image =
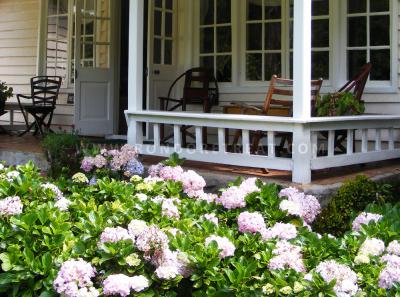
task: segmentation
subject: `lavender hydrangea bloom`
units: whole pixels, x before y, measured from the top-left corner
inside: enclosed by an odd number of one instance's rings
[[[89,184],[91,186],[96,186],[97,184],[97,178],[95,175],[90,179]]]
[[[109,242],[111,243],[115,243],[119,241],[132,239],[128,233],[128,230],[125,229],[121,227],[112,228],[108,227],[106,228],[105,228],[100,237],[100,242],[103,243]]]
[[[129,177],[136,175],[143,175],[144,171],[144,167],[142,163],[135,159],[131,159],[127,164],[125,170],[125,175],[127,175]]]
[[[268,269],[275,270],[292,269],[298,272],[306,272],[306,269],[304,265],[302,257],[301,248],[290,243],[286,241],[279,241],[273,251],[274,257],[270,261],[268,265]]]
[[[264,229],[265,231],[266,227],[263,216],[259,213],[257,212],[251,213],[246,211],[241,213],[238,218],[238,225],[239,231],[243,233],[247,232],[255,234],[256,233],[261,233]]]
[[[93,169],[94,165],[94,159],[91,157],[86,157],[82,160],[81,165],[81,169],[86,172],[90,172]]]
[[[393,240],[395,241],[390,242],[388,246],[386,251],[390,254],[391,254],[395,255],[400,256],[400,244],[397,240]]]
[[[219,253],[220,258],[224,258],[226,257],[233,256],[235,251],[235,247],[233,243],[227,238],[214,235],[213,235],[205,239],[205,245],[207,246],[213,241],[215,241],[217,244],[219,250],[221,250],[220,255]]]
[[[381,256],[381,261],[385,263],[386,263],[386,267],[380,272],[378,283],[379,287],[385,289],[389,289],[393,287],[396,283],[400,283],[400,257],[392,254],[393,255],[386,255],[382,257]]]
[[[20,198],[18,196],[14,196],[12,197],[8,197],[2,200],[0,200],[0,216],[10,216],[17,215],[21,214],[23,209],[23,205]]]
[[[360,231],[361,229],[361,225],[367,225],[371,222],[373,221],[375,222],[379,221],[382,217],[382,215],[364,212],[363,212],[353,221],[352,226],[353,231]]]

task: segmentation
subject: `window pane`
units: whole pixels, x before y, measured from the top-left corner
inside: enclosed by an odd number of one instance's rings
[[[231,0],[216,0],[217,2],[217,24],[231,23]]]
[[[246,33],[247,41],[247,47],[246,45],[247,50],[262,50],[262,24],[248,24],[247,27],[247,35]]]
[[[263,3],[262,5],[262,0],[247,0],[247,20],[261,20],[262,18],[262,9]]]
[[[161,39],[154,38],[153,52],[153,63],[156,64],[161,64],[161,52],[162,44]]]
[[[154,13],[154,35],[161,36],[162,32],[162,12],[160,11],[155,10]]]
[[[82,30],[82,35],[85,36],[93,36],[94,34],[94,21],[91,19],[83,19],[82,22],[83,29]]]
[[[164,47],[165,45],[164,52],[164,64],[169,65],[173,64],[172,63],[172,41],[170,40],[165,40],[165,42]]]
[[[370,46],[389,45],[390,43],[390,18],[387,14],[386,16],[371,16],[370,19]]]
[[[265,75],[265,80],[269,81],[273,74],[274,75],[280,76],[282,75],[281,68],[282,70],[281,63],[281,54],[279,53],[273,53],[269,54],[265,54],[265,65],[264,69]]]
[[[68,0],[59,0],[59,14],[67,14],[68,12]]]
[[[200,3],[201,3],[200,8],[200,19],[201,19],[200,23],[201,25],[205,25],[214,24],[214,0],[201,0]]]
[[[200,66],[203,67],[214,70],[215,69],[214,62],[214,57],[212,56],[206,56],[204,57],[200,57]]]
[[[56,15],[58,14],[57,7],[57,0],[49,0],[48,3],[48,16]]]
[[[370,0],[370,11],[373,12],[378,12],[389,11],[389,0]]]
[[[281,23],[266,23],[265,26],[265,49],[270,50],[282,49],[281,48]]]
[[[231,82],[232,80],[232,74],[231,76],[232,68],[232,61],[231,56],[217,56],[216,60],[217,64],[217,80],[220,82]]]
[[[370,55],[372,65],[373,65],[370,78],[372,80],[390,80],[390,71],[391,73],[390,64],[391,59],[390,56],[390,50],[388,49],[386,50],[371,50]]]
[[[202,28],[200,34],[200,53],[213,53],[214,51],[214,28]]]
[[[217,52],[220,53],[227,52],[231,52],[231,28],[229,27],[217,27]]]
[[[53,39],[53,40],[57,38],[57,27],[56,29],[57,18],[55,17],[49,17],[48,20],[47,37],[47,39]]]
[[[347,29],[348,37],[348,46],[352,47],[353,46],[366,46],[367,44],[366,20],[366,17],[352,17],[348,18],[348,31]]]
[[[282,14],[281,9],[281,0],[266,0],[265,3],[265,19],[280,19]]]
[[[312,55],[312,79],[317,79],[322,78],[328,80],[329,78],[329,53],[328,51],[325,51],[321,52],[313,52]]]
[[[247,54],[246,57],[246,80],[251,81],[261,81],[262,79],[262,54]]]
[[[346,78],[350,79],[354,77],[359,71],[359,70],[367,61],[367,55],[365,50],[350,50],[352,51],[348,51],[348,77]]]
[[[312,47],[329,47],[329,21],[328,19],[324,19],[322,20],[313,20],[312,23]]]
[[[97,45],[96,48],[96,68],[109,68],[109,56],[110,46],[108,45]]]
[[[155,7],[160,8],[162,8],[162,4],[163,0],[154,0],[155,2]]]
[[[173,14],[168,12],[166,12],[165,15],[165,36],[170,37],[172,37],[173,25]]]
[[[313,0],[312,5],[312,15],[314,16],[329,15],[329,0]]]
[[[173,8],[173,0],[166,0],[165,6],[166,4],[166,9],[172,10]]]
[[[368,0],[348,0],[348,13],[359,13],[366,12],[367,3],[365,2]],[[377,0],[375,1],[379,1],[381,0]]]

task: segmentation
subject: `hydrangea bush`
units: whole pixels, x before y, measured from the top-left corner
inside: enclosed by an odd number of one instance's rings
[[[5,296],[91,296],[348,296],[394,296],[400,293],[400,224],[400,205],[370,206],[354,220],[353,228],[340,238],[313,232],[310,226],[321,210],[317,199],[293,188],[281,189],[277,185],[263,183],[256,179],[238,180],[216,194],[205,193],[205,180],[194,171],[188,171],[176,164],[164,163],[153,166],[146,178],[134,175],[128,180],[119,180],[108,177],[98,178],[96,184],[90,184],[87,174],[79,173],[69,180],[51,181],[44,179],[32,164],[11,168],[0,167],[0,295]]]

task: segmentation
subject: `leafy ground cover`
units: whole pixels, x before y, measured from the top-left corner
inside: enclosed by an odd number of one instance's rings
[[[281,189],[276,185],[263,183],[255,179],[241,180],[229,185],[217,195],[204,193],[205,180],[195,172],[183,170],[177,158],[151,167],[146,178],[134,174],[143,172],[134,149],[127,146],[120,150],[96,152],[82,162],[82,173],[75,174],[71,179],[46,180],[32,164],[11,168],[0,167],[0,294],[6,296],[272,296],[395,296],[400,293],[400,237],[400,205],[371,205],[354,219],[351,229],[340,237],[313,232],[310,227],[321,210],[317,200],[293,188]]]

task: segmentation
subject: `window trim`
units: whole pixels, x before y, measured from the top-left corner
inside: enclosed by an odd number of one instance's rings
[[[246,1],[232,1],[232,19],[238,21],[232,21],[232,82],[228,83],[220,83],[220,92],[228,94],[251,93],[265,93],[268,87],[269,81],[246,81]],[[339,88],[347,82],[347,53],[346,49],[347,41],[347,1],[339,1],[331,0],[330,5],[330,77],[329,81],[325,80],[321,91],[322,93],[333,92]],[[399,93],[398,84],[399,77],[398,70],[398,34],[397,29],[398,17],[397,13],[398,7],[398,0],[389,0],[390,4],[390,37],[391,43],[390,47],[391,55],[391,80],[384,83],[367,82],[364,93],[375,94],[395,94]],[[192,65],[198,65],[199,60],[200,32],[199,27],[200,19],[199,6],[201,0],[198,0],[194,5],[195,16],[193,23],[193,43]],[[282,60],[289,67],[285,59],[289,59],[289,52],[285,53],[284,50]],[[285,45],[289,43],[289,36],[285,35],[282,40]],[[289,7],[285,4],[285,13],[285,17],[289,18]],[[289,22],[284,21],[282,26],[289,26]],[[282,28],[282,32],[287,32],[288,28]],[[341,61],[335,64],[334,61]]]

